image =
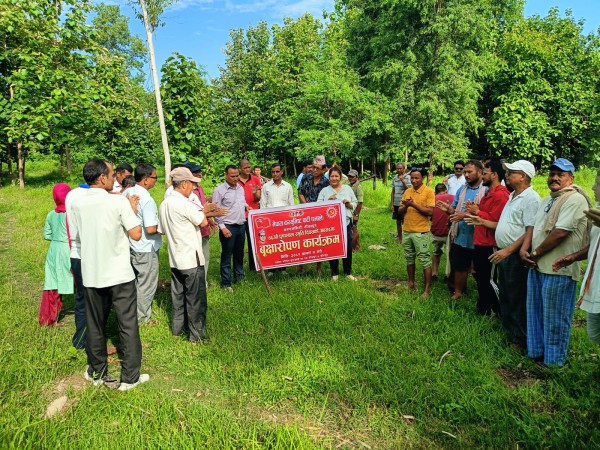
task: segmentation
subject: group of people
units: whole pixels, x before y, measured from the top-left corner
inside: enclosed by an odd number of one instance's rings
[[[435,193],[422,183],[428,172],[421,168],[412,168],[407,175],[404,164],[398,164],[391,196],[391,209],[405,253],[409,288],[415,288],[415,261],[419,261],[423,269],[425,285],[422,297],[429,296],[432,280],[437,279],[439,265],[444,246],[448,249],[447,282],[454,301],[464,296],[469,273],[474,275],[478,293],[477,313],[500,317],[511,343],[524,351],[535,361],[548,366],[564,366],[567,354],[576,297],[576,286],[581,277],[580,259],[590,258],[581,293],[582,306],[588,313],[588,334],[594,342],[600,343],[600,309],[598,275],[594,270],[599,235],[597,231],[600,215],[582,189],[574,183],[575,169],[571,162],[560,157],[550,164],[547,182],[550,194],[542,200],[530,184],[536,170],[529,161],[520,160],[510,164],[497,159],[458,161],[454,164],[454,174],[435,187]],[[600,175],[592,189],[600,202]],[[430,249],[430,232],[433,243],[433,256]],[[590,234],[594,242],[589,246]]]

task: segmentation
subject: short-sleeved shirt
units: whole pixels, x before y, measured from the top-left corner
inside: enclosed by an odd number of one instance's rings
[[[180,270],[188,270],[205,264],[202,248],[202,237],[199,225],[204,221],[204,214],[196,206],[180,193],[174,190],[172,194],[161,203],[160,210],[160,231],[165,234],[168,242],[168,250],[170,267]]]
[[[65,205],[67,217],[68,230],[70,249],[70,258],[81,259],[81,247],[80,242],[73,240],[70,224],[72,220],[73,215],[72,206],[76,200],[85,195],[89,192],[89,187],[78,187],[71,190],[67,195],[65,201]]]
[[[238,184],[234,187],[233,187],[226,183],[223,183],[214,189],[212,199],[214,203],[223,208],[230,209],[226,216],[215,217],[215,220],[221,229],[225,228],[226,225],[240,225],[245,223],[246,202],[244,188]]]
[[[255,186],[262,188],[262,183],[260,179],[254,175],[250,174],[250,178],[244,183],[239,177],[238,184],[243,187],[245,196],[246,204],[253,209],[259,209],[259,202],[255,201],[254,193],[252,192]],[[245,215],[247,218],[248,213],[246,210]]]
[[[430,232],[430,218],[422,214],[413,207],[408,207],[404,216],[404,224],[403,229],[407,232]],[[416,189],[412,186],[407,189],[404,194],[402,200],[406,200],[412,198],[415,203],[421,206],[425,206],[433,208],[435,205],[435,194],[433,190],[423,184],[422,186]]]
[[[318,183],[315,186],[314,181],[314,177],[312,173],[308,173],[303,177],[300,189],[299,188],[298,193],[304,195],[306,202],[313,202],[317,201],[319,194],[323,188],[329,186],[329,181],[326,177],[322,176]]]
[[[342,185],[341,191],[336,192],[332,186],[328,186],[321,190],[319,194],[318,201],[325,201],[329,199],[332,195],[336,195],[336,200],[342,200],[340,201],[349,200],[352,204],[352,208],[348,208],[344,205],[346,216],[346,226],[352,222],[353,212],[357,205],[357,200],[352,189],[347,185]]]
[[[130,238],[129,240],[132,251],[140,253],[148,253],[152,251],[158,251],[162,245],[162,239],[159,233],[151,234],[146,233],[146,227],[158,226],[158,209],[156,203],[148,191],[142,186],[136,185],[125,190],[122,194],[125,198],[128,195],[138,195],[140,199],[137,208],[137,216],[142,226],[142,236],[140,240],[136,241]]]
[[[467,224],[464,220],[458,221],[458,233],[454,241],[454,243],[464,248],[474,249],[474,246],[473,242],[474,226]],[[468,184],[465,184],[458,189],[454,200],[451,206],[455,209],[458,204],[460,195],[461,195],[462,191],[466,189],[465,198],[465,205],[467,201],[474,201],[480,189],[486,189],[481,182],[478,187],[473,187]],[[462,212],[466,212],[466,207]]]
[[[278,185],[272,180],[264,184],[261,196],[260,205],[261,208],[269,208],[286,206],[290,206],[294,204],[293,190],[291,185],[283,179],[279,185]]]
[[[392,180],[392,185],[394,194],[393,203],[394,206],[399,206],[404,194],[406,189],[404,187],[398,175],[395,175]],[[410,174],[404,174],[403,176],[406,184],[409,188],[411,185],[410,178]]]
[[[466,181],[464,175],[459,176],[461,177],[456,177],[456,175],[451,175],[447,180],[446,185],[448,190],[448,194],[452,195],[456,195],[460,187],[464,186]]]
[[[511,245],[524,235],[527,227],[532,227],[541,201],[539,194],[531,186],[526,189],[516,196],[511,193],[498,222],[495,234],[495,237],[498,247],[502,249]]]
[[[70,222],[71,239],[80,242],[83,285],[88,288],[104,288],[132,281],[135,277],[130,261],[128,231],[140,225],[140,221],[134,213],[129,202],[125,197],[118,195],[113,195],[100,188],[90,188],[86,195],[76,200],[72,206],[73,218]]]
[[[542,273],[548,274],[569,276],[576,281],[581,280],[581,263],[578,261],[556,272],[552,271],[552,264],[556,259],[578,251],[583,247],[584,236],[587,231],[587,219],[584,213],[589,207],[587,201],[584,196],[578,193],[573,193],[563,204],[554,228],[565,230],[571,233],[555,248],[541,256],[537,263],[536,269]],[[546,239],[547,235],[544,231],[544,226],[549,213],[555,205],[547,206],[553,203],[553,198],[549,196],[542,200],[535,219],[532,242],[532,252]]]
[[[478,216],[482,219],[494,222],[498,222],[505,205],[508,200],[510,194],[505,186],[499,185],[489,189],[481,199],[479,206],[479,211]],[[474,245],[492,247],[496,247],[495,230],[480,225],[476,225],[474,230],[473,241]]]
[[[353,190],[358,202],[359,203],[363,203],[364,195],[364,191],[359,181],[355,182],[357,183],[351,184],[352,191]]]
[[[588,258],[588,263],[581,287],[581,294],[584,294],[582,303],[580,307],[583,310],[589,313],[596,314],[600,313],[600,260],[597,254],[600,250],[600,228],[594,225],[591,230],[590,235],[590,245],[587,258]],[[584,290],[589,277],[591,277],[587,291]],[[594,258],[597,258],[594,264],[593,262]]]
[[[437,207],[434,207],[432,218],[431,232],[433,236],[443,237],[447,236],[449,232],[449,218],[448,214]],[[435,200],[450,204],[454,201],[454,196],[446,193],[447,194],[439,194],[435,196]]]

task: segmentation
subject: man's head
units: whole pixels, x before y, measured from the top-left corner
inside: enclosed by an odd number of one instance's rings
[[[457,178],[461,177],[463,174],[464,169],[465,167],[465,163],[461,160],[459,160],[454,163],[454,173]]]
[[[349,171],[347,175],[350,182],[352,184],[356,183],[358,180],[358,171],[353,169]]]
[[[134,170],[130,164],[124,163],[122,163],[117,166],[115,170],[116,178],[117,181],[120,185],[124,178],[128,176],[133,175],[134,171]]]
[[[573,165],[569,160],[562,158],[558,158],[551,164],[547,182],[548,186],[552,192],[556,192],[573,184],[574,180],[574,175],[575,169]]]
[[[519,160],[511,164],[508,163],[502,164],[506,171],[506,183],[516,190],[520,187],[528,187],[531,183],[532,178],[535,176],[535,168],[531,162],[524,160]]]
[[[200,179],[194,176],[188,168],[184,167],[180,167],[175,169],[170,172],[170,176],[174,190],[180,193],[185,197],[188,198],[193,190],[198,186]]]
[[[396,170],[398,175],[403,175],[405,171],[405,167],[404,163],[397,163],[396,166]]]
[[[225,170],[225,181],[229,186],[234,187],[237,185],[239,178],[239,171],[237,167],[233,165],[228,165]]]
[[[248,178],[250,175],[251,170],[251,166],[250,162],[246,159],[242,159],[239,164],[239,175],[243,175],[243,178]]]
[[[303,172],[304,174],[309,173],[311,173],[313,169],[313,162],[309,160],[307,160],[303,162]]]
[[[322,177],[325,169],[326,169],[326,166],[323,164],[313,164],[313,176],[317,179]]]
[[[193,162],[187,162],[183,163],[182,166],[188,168],[193,175],[198,178],[202,178],[200,177],[202,170],[201,166]]]
[[[419,189],[423,184],[424,178],[426,178],[428,174],[428,173],[427,169],[423,168],[413,168],[410,173],[411,184],[414,189]]]
[[[280,163],[273,163],[271,167],[271,177],[274,182],[278,184],[282,179],[283,175],[283,171],[282,167]]]
[[[435,194],[443,194],[448,192],[446,185],[443,183],[437,183],[435,187]]]
[[[121,181],[122,191],[122,192],[128,188],[136,185],[135,177],[131,175],[126,177]]]
[[[114,186],[114,171],[111,165],[104,160],[95,158],[88,161],[83,168],[83,177],[86,183],[91,187],[104,189],[108,191],[112,190]]]
[[[500,160],[495,158],[486,161],[484,165],[484,169],[482,175],[483,185],[490,187],[490,186],[495,187],[501,183],[505,176],[505,171]]]
[[[154,166],[146,163],[142,163],[137,165],[135,169],[135,180],[137,184],[143,187],[148,190],[154,187],[157,179],[156,170]]]
[[[481,183],[482,178],[483,166],[481,161],[472,159],[468,161],[464,166],[464,174],[466,182],[472,187],[477,186]]]
[[[260,177],[261,175],[261,167],[259,166],[254,166],[252,170],[252,172],[255,176]]]

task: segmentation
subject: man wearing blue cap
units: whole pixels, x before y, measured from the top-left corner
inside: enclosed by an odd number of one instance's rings
[[[543,199],[535,218],[533,228],[528,228],[519,254],[524,263],[530,267],[527,286],[527,345],[529,357],[548,366],[563,366],[567,355],[575,303],[576,285],[581,276],[581,268],[578,262],[554,271],[552,265],[557,258],[574,253],[586,245],[589,234],[587,230],[588,223],[585,213],[591,206],[588,198],[578,186],[574,185],[574,165],[564,158],[559,158],[551,164],[547,182],[551,194]]]

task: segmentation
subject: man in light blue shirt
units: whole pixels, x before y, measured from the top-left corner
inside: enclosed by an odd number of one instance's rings
[[[139,201],[137,215],[143,230],[141,239],[137,242],[129,238],[130,246],[131,262],[136,276],[137,308],[138,324],[153,325],[157,322],[151,319],[152,311],[151,307],[158,285],[159,258],[158,253],[163,241],[158,231],[158,211],[156,203],[148,191],[154,187],[157,179],[156,170],[153,165],[142,163],[135,168],[135,175],[136,185],[125,190],[122,195],[138,195]]]
[[[305,160],[303,164],[303,168],[302,172],[298,175],[296,182],[297,189],[299,189],[301,185],[304,176],[309,173],[312,173],[313,167],[313,162],[309,160]]]

